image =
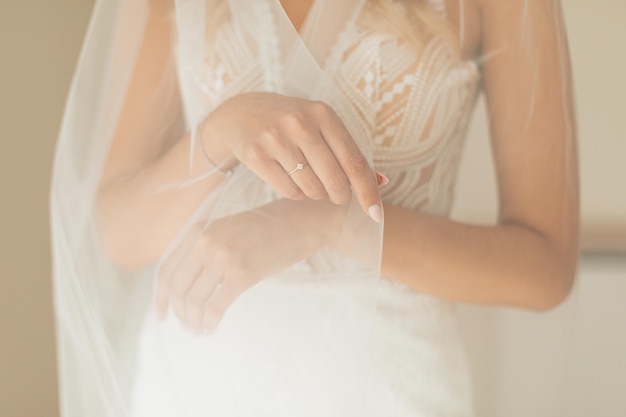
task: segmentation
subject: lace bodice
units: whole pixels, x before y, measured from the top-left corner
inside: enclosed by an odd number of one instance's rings
[[[475,100],[478,82],[478,70],[474,61],[459,61],[455,59],[446,41],[440,38],[431,39],[419,56],[408,44],[388,34],[372,33],[357,21],[344,32],[337,49],[340,58],[330,64],[337,68],[328,68],[328,72],[335,74],[336,83],[361,116],[363,125],[370,134],[375,167],[390,178],[390,183],[382,189],[383,199],[394,204],[423,210],[440,215],[447,214],[451,205],[454,181],[467,125]]]
[[[413,417],[431,416],[472,417],[470,378],[453,310],[448,302],[423,294],[364,269],[332,250],[324,250],[251,288],[231,306],[222,331],[215,339],[198,339],[172,319],[162,324],[147,321],[142,339],[136,398],[136,417],[181,415],[178,397],[196,415],[259,416],[343,416],[347,415]],[[296,87],[317,77],[324,78],[321,90],[328,88],[328,77],[332,82],[329,104],[336,109],[361,145],[368,139],[375,167],[390,177],[390,183],[381,189],[386,202],[446,216],[451,205],[453,186],[466,128],[477,92],[478,72],[474,63],[457,60],[444,38],[433,38],[418,52],[392,33],[378,31],[370,24],[376,16],[358,0],[342,2],[327,1],[317,17],[325,29],[332,27],[333,46],[325,44],[328,32],[310,42],[313,24],[300,35],[307,48],[314,44],[325,49],[320,55],[308,49],[310,59],[297,69],[315,70],[296,74]],[[180,4],[179,23],[191,36],[178,42],[178,73],[186,116],[191,127],[225,99],[244,91],[266,90],[289,93],[281,84],[292,73],[278,37],[272,38],[272,25],[285,24],[286,16],[277,16],[279,0],[238,0],[244,14],[250,4],[253,22],[239,21],[240,27],[228,19],[212,34],[210,56],[202,56],[193,36],[205,36],[198,11],[183,8],[185,4],[207,4],[205,0]],[[335,27],[326,18],[343,4],[354,5],[350,19],[337,18]],[[434,12],[444,13],[442,0],[431,0]],[[174,405],[168,405],[172,381],[177,389]],[[234,181],[248,174],[243,169],[234,174]],[[270,186],[259,192],[273,193]],[[276,33],[292,32],[282,27]]]
[[[450,46],[443,37],[433,37],[420,52],[391,32],[383,33],[371,28],[372,17],[370,8],[364,7],[355,18],[347,22],[322,66],[358,115],[360,124],[369,137],[375,167],[390,178],[390,183],[381,190],[384,200],[390,203],[439,215],[447,215],[452,203],[454,183],[466,130],[478,90],[479,72],[474,61],[462,61],[455,57]],[[242,38],[239,32],[227,24],[215,34],[211,58],[202,64],[201,69],[184,61],[191,55],[179,50],[179,66],[183,67],[181,84],[189,118],[194,119],[193,111],[205,115],[215,103],[237,92],[263,89],[272,86],[262,68],[268,68],[267,62],[259,63],[257,55],[247,39]],[[445,16],[444,1],[430,0],[434,12]],[[264,44],[278,48],[269,38]],[[278,58],[268,65],[280,66]],[[278,51],[267,56],[280,56]]]

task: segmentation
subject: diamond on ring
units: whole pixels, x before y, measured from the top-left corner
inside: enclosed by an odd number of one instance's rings
[[[297,164],[295,168],[288,172],[286,173],[289,175],[291,175],[296,172],[301,170],[306,166],[308,162],[306,161]]]

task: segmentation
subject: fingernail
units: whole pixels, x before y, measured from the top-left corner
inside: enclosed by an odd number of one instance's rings
[[[383,174],[377,171],[376,170],[376,174],[377,182],[379,186],[383,186],[389,183],[389,178]]]
[[[368,212],[370,216],[375,222],[379,223],[381,222],[383,218],[383,214],[382,209],[380,205],[373,205],[369,207]]]

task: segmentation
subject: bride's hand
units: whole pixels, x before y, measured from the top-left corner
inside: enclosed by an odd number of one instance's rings
[[[159,317],[163,318],[170,306],[183,325],[192,331],[209,333],[215,328],[228,308],[238,296],[261,280],[288,267],[309,256],[322,247],[332,245],[338,236],[339,224],[345,210],[328,202],[294,202],[287,200],[280,200],[257,209],[218,219],[206,227],[202,224],[197,224],[159,269],[156,293],[156,306]]]
[[[202,130],[202,139],[204,147],[217,155],[215,162],[219,163],[233,156],[288,199],[299,200],[307,197],[314,200],[329,200],[337,204],[346,204],[350,199],[352,189],[364,210],[376,221],[380,221],[382,216],[380,198],[375,173],[336,113],[327,105],[321,102],[284,96],[271,93],[245,93],[229,99],[207,117]]]

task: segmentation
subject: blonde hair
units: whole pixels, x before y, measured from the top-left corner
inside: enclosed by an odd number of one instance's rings
[[[434,37],[442,37],[449,43],[455,53],[460,53],[459,41],[450,22],[434,10],[428,0],[399,0],[395,1],[385,0],[368,0],[366,6],[371,11],[369,15],[377,17],[368,22],[375,30],[388,31],[398,35],[404,40],[415,48],[421,50],[426,43]]]

